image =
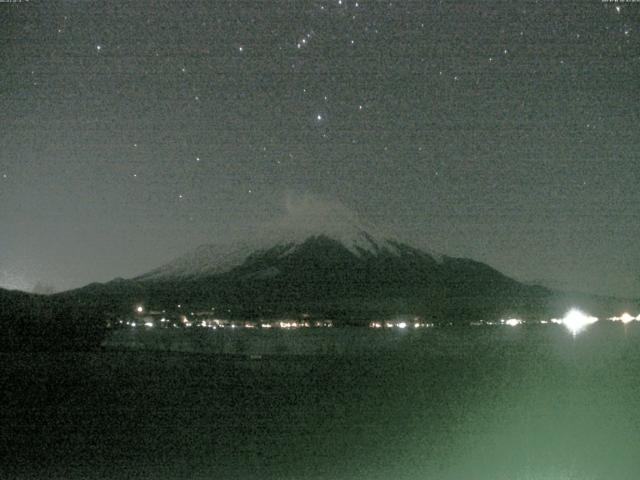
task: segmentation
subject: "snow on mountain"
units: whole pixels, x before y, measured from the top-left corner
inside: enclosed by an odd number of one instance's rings
[[[302,198],[302,201],[290,202],[286,205],[286,214],[277,220],[263,225],[256,229],[254,237],[246,237],[240,241],[221,244],[209,244],[203,245],[157,269],[140,276],[137,280],[158,280],[172,278],[198,277],[226,272],[243,264],[248,257],[278,247],[282,249],[280,256],[289,255],[309,238],[323,236],[337,241],[356,256],[360,256],[365,252],[376,255],[384,251],[400,256],[400,247],[408,247],[405,243],[396,239],[394,235],[360,219],[357,214],[338,203],[325,201],[318,205],[317,199]],[[415,249],[429,255],[439,262],[443,259],[440,254],[422,249]]]
[[[224,245],[208,244],[199,246],[195,249],[156,269],[137,277],[138,280],[157,280],[169,278],[194,277],[226,272],[235,267],[242,264],[250,254],[256,250],[253,245],[238,245],[234,246]]]

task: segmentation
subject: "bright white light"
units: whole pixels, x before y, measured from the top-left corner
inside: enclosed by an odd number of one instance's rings
[[[562,322],[574,335],[585,328],[585,327],[598,321],[598,318],[589,316],[577,309],[571,309],[565,316],[562,321]]]
[[[407,323],[405,322],[401,322],[397,324],[398,328],[403,329],[405,329],[407,327]]]
[[[143,313],[144,311],[144,307],[140,305],[139,304],[136,308],[136,312],[139,313]]]
[[[622,314],[622,315],[618,317],[619,316],[610,317],[609,320],[614,321],[619,321],[625,324],[630,323],[630,322],[635,320],[640,319],[640,314],[638,317],[634,317],[627,312],[626,312]]]
[[[621,322],[626,324],[636,319],[629,314],[630,313],[624,312],[620,318]]]
[[[515,326],[522,324],[522,320],[514,318],[512,318],[504,321],[504,324],[514,327]]]
[[[152,327],[154,326],[153,322],[148,321],[150,322],[145,322],[144,326],[145,325],[147,327]]]

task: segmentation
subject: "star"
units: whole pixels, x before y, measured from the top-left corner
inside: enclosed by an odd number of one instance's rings
[[[102,49],[102,45],[98,45],[100,44],[96,45],[96,49],[99,53]]]
[[[318,121],[321,121],[323,118],[321,114],[318,114],[316,118],[317,118]]]
[[[243,52],[244,49],[243,46],[239,46],[238,48],[239,52]]]

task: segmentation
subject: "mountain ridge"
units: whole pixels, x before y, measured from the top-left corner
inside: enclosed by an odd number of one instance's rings
[[[77,290],[76,295],[93,297],[96,302],[108,298],[129,310],[133,302],[143,302],[157,308],[174,309],[176,305],[188,305],[192,309],[216,309],[241,318],[272,317],[305,313],[350,320],[364,319],[399,313],[409,313],[437,319],[451,315],[466,319],[536,310],[530,306],[540,304],[549,291],[541,287],[525,286],[487,265],[468,259],[443,256],[435,257],[422,250],[389,238],[381,239],[362,231],[349,246],[329,235],[313,235],[298,243],[277,242],[269,247],[250,252],[246,249],[231,262],[225,257],[223,262],[210,265],[197,264],[198,252],[208,256],[212,247],[199,248],[178,259],[178,266],[190,265],[195,261],[196,268],[180,270],[174,261],[130,280],[120,280]],[[190,261],[182,264],[185,257]]]
[[[428,255],[436,261],[442,261],[444,255],[410,246],[398,240],[372,234],[362,229],[352,232],[332,233],[312,232],[306,233],[305,237],[295,233],[258,241],[244,241],[231,245],[202,244],[194,249],[155,269],[137,276],[132,279],[138,281],[159,280],[173,278],[188,278],[223,273],[239,266],[252,256],[276,248],[282,249],[282,256],[290,253],[312,238],[327,238],[339,242],[348,250],[356,255],[376,254],[385,251],[390,252],[404,250],[420,251],[423,255]]]
[[[353,243],[347,245],[329,235],[312,235],[299,242],[279,242],[253,250],[237,245],[232,262],[213,246],[200,247],[184,255],[190,260],[185,265],[195,269],[180,270],[171,262],[140,276],[129,279],[118,278],[106,283],[93,283],[80,288],[47,296],[0,290],[0,324],[8,334],[1,347],[7,349],[24,349],[96,348],[105,331],[116,319],[131,316],[138,305],[174,316],[204,310],[218,317],[247,320],[294,318],[331,319],[337,324],[366,325],[369,321],[408,315],[417,316],[429,322],[463,324],[473,321],[516,317],[534,320],[560,318],[569,308],[578,307],[602,318],[617,314],[629,308],[637,311],[638,301],[598,296],[557,292],[541,286],[521,283],[486,264],[469,259],[443,255],[435,257],[429,253],[394,239],[381,239],[362,231]],[[207,265],[202,256],[216,260]]]

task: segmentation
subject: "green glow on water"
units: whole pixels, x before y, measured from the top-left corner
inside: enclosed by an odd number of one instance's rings
[[[16,356],[3,358],[1,373],[8,383],[3,420],[9,434],[2,445],[10,454],[13,478],[44,478],[44,474],[67,478],[119,478],[134,473],[145,478],[358,479],[526,480],[531,479],[637,479],[640,468],[640,416],[640,384],[637,380],[637,367],[640,363],[640,325],[598,322],[576,336],[560,326],[442,330],[430,330],[406,339],[404,353],[383,358],[341,357],[240,360],[213,356],[142,352]]]

